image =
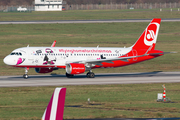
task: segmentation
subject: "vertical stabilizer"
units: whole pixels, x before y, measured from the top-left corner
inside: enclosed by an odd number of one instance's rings
[[[63,120],[64,106],[65,102],[66,88],[56,88],[54,91],[54,92],[46,109],[42,117],[42,120]]]
[[[159,18],[154,18],[147,27],[139,38],[136,42],[132,47],[133,49],[137,51],[139,55],[142,54],[143,54],[147,51],[149,51],[154,50],[156,43],[158,34],[161,21],[161,19]]]

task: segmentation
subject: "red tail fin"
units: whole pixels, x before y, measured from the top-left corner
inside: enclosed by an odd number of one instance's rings
[[[63,118],[64,106],[65,102],[66,88],[56,88],[54,91],[54,92],[46,109],[43,115],[42,120],[63,120]]]
[[[157,18],[153,19],[149,25],[147,27],[139,38],[136,42],[132,47],[133,49],[137,51],[139,55],[142,54],[146,53],[148,51],[154,50],[156,43],[159,30],[161,20],[160,18]]]

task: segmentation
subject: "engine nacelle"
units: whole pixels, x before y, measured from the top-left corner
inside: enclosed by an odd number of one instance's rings
[[[49,73],[53,71],[55,69],[51,68],[35,68],[35,71],[38,73]]]
[[[71,64],[67,64],[66,67],[66,72],[69,74],[80,74],[85,72],[86,68],[84,64],[74,63],[69,63]]]

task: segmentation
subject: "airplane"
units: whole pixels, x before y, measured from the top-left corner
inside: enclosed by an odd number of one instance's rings
[[[48,105],[45,110],[41,120],[63,120],[64,107],[65,101],[66,92],[66,88],[59,88],[59,87],[55,89],[50,100]]]
[[[66,77],[70,78],[77,74],[83,73],[87,71],[87,78],[94,78],[95,74],[92,71],[92,69],[99,68],[111,68],[120,67],[137,63],[155,58],[161,56],[165,54],[165,52],[159,50],[155,50],[155,47],[159,30],[161,19],[159,18],[154,18],[149,24],[139,38],[135,43],[135,44],[129,47],[125,47],[121,48],[117,47],[109,48],[111,47],[98,47],[100,46],[94,47],[55,47],[57,41],[54,41],[51,47],[28,47],[30,46],[19,48],[14,50],[7,56],[3,60],[5,64],[15,67],[20,67],[25,68],[25,73],[23,76],[26,80],[29,76],[27,75],[29,68],[35,68],[36,73],[49,73],[54,70],[61,69],[66,69]]]

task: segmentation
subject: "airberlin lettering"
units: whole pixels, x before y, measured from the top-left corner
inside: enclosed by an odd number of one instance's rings
[[[93,49],[89,50],[85,49],[81,50],[71,49],[59,49],[59,52],[62,52],[69,53],[67,52],[72,53],[81,53],[79,52],[88,53],[112,53],[112,51],[110,50],[97,50]]]

